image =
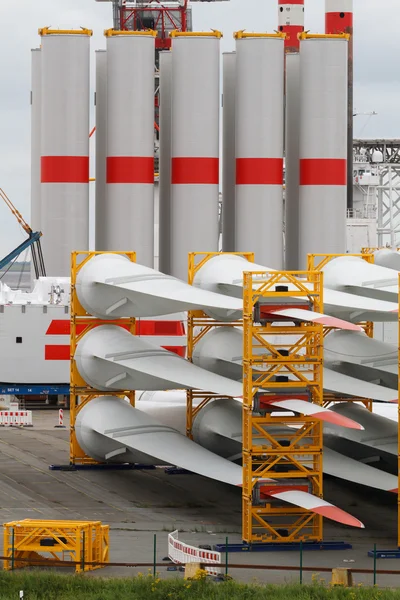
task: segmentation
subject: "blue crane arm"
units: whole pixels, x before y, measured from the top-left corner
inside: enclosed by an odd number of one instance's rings
[[[11,252],[6,256],[0,260],[0,270],[2,270],[11,262],[16,258],[25,250],[38,241],[42,235],[41,232],[32,232],[27,240],[23,242]]]

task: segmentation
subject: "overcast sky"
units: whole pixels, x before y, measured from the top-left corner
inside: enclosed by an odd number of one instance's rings
[[[92,58],[96,49],[105,47],[103,30],[112,26],[111,4],[84,0],[0,0],[0,21],[3,25],[0,47],[0,184],[29,223],[30,216],[30,50],[40,44],[37,31],[39,27],[48,26],[64,28],[87,27],[94,30],[92,41]],[[400,80],[397,67],[398,45],[398,27],[400,20],[400,0],[354,0],[355,10],[355,108],[360,112],[377,111],[378,115],[371,118],[360,116],[355,119],[354,137],[375,137],[400,138]],[[194,5],[193,12],[194,29],[203,30],[214,28],[224,32],[222,51],[234,49],[233,31],[243,29],[251,31],[274,30],[277,26],[277,0],[231,0],[214,4],[207,3]],[[20,243],[25,237],[5,206],[0,205],[0,258]],[[324,32],[324,0],[306,0],[306,29],[316,32]],[[92,87],[94,69],[92,64]]]

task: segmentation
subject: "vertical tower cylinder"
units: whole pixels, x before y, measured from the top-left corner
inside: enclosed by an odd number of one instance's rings
[[[299,52],[300,42],[298,38],[298,34],[304,32],[304,0],[278,0],[278,21],[279,31],[286,34],[285,43],[285,52]]]
[[[284,34],[246,34],[239,32],[236,36],[236,67],[237,71],[236,94],[236,230],[235,235],[236,251],[254,251],[257,262],[276,269],[282,269],[283,265],[283,152],[284,130]]]
[[[348,41],[347,36],[316,36],[303,34],[301,42],[300,57],[300,174],[299,239],[299,256],[301,268],[306,267],[308,253],[344,253],[346,249],[346,198],[347,168],[347,53]]]
[[[186,281],[188,269],[188,252],[197,251],[217,251],[219,235],[218,213],[219,205],[219,120],[220,98],[220,32],[201,34],[192,33],[189,34],[174,32],[172,51],[172,74],[173,80],[172,103],[171,221],[171,274]]]
[[[31,60],[32,67],[31,76],[31,220],[30,220],[33,231],[40,231],[41,225],[41,129],[41,53],[40,49],[32,49]]]
[[[353,209],[353,102],[353,36],[353,0],[325,0],[325,34],[340,34],[344,33],[349,35],[348,52],[348,119],[347,124],[348,128],[347,139],[347,209]]]
[[[30,221],[32,229],[36,232],[41,230],[41,53],[40,49],[33,49],[31,56],[31,214]],[[31,261],[31,282],[32,288],[35,276],[33,261]]]
[[[235,179],[236,175],[235,152],[235,105],[236,71],[236,52],[223,53],[223,146],[222,150],[223,154],[222,158],[223,162],[222,177],[222,248],[224,252],[232,252],[235,248]]]
[[[101,251],[105,249],[106,245],[106,232],[108,217],[107,212],[106,189],[106,165],[107,143],[107,54],[105,50],[96,50],[96,85],[95,104],[96,124],[95,143],[96,163],[95,202],[95,246],[96,250]]]
[[[152,268],[154,259],[154,95],[155,31],[118,31],[110,30],[106,32],[107,38],[107,153],[106,166],[107,198],[105,246],[104,250],[114,251],[133,250],[137,251],[137,262]]]
[[[160,119],[159,184],[159,270],[170,275],[171,269],[170,263],[171,243],[170,229],[171,225],[171,130],[172,117],[171,115],[172,103],[172,51],[160,52]]]
[[[285,269],[290,270],[299,270],[299,148],[300,114],[299,90],[300,86],[300,58],[299,53],[286,53],[286,60],[285,127]]]
[[[39,31],[41,38],[42,111],[41,116],[41,220],[43,235],[42,244],[47,276],[70,276],[70,253],[74,250],[87,250],[89,234],[89,105],[90,83],[90,37],[93,33],[88,30],[66,31],[44,29]]]

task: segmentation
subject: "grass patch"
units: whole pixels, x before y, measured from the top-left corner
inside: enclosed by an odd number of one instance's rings
[[[246,585],[231,581],[218,584],[205,580],[187,582],[180,579],[174,579],[163,581],[159,579],[154,580],[150,575],[119,579],[90,578],[78,575],[61,575],[43,572],[29,572],[8,573],[0,572],[0,600],[14,600],[19,597],[19,591],[24,590],[24,600],[225,600],[363,600],[389,600],[400,599],[400,591],[380,590],[372,588],[355,588],[349,589],[322,587],[317,585],[305,586],[294,585],[278,586]]]

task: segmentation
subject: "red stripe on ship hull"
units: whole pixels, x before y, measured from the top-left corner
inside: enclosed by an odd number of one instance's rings
[[[74,183],[89,184],[89,156],[41,156],[41,183]]]
[[[70,360],[70,345],[45,345],[45,361],[58,360]]]
[[[136,334],[143,336],[152,336],[159,337],[163,336],[172,337],[182,337],[186,334],[184,324],[180,321],[142,321],[138,320],[136,323]],[[57,344],[49,344],[45,346],[45,360],[70,360],[70,346],[65,344],[55,345]],[[70,335],[70,320],[53,320],[46,331],[46,335]],[[182,357],[186,356],[186,345],[180,346],[164,346],[165,349]],[[77,335],[84,332],[87,325],[77,325]],[[126,325],[117,325],[128,330],[130,328]],[[109,324],[109,322],[105,321],[99,324]]]
[[[195,184],[214,185],[219,185],[219,158],[189,157],[177,157],[172,159],[171,164],[171,183],[175,185]]]
[[[107,184],[154,184],[154,157],[108,157],[106,163],[107,173],[106,180]]]
[[[138,320],[136,323],[136,335],[149,336],[185,336],[185,329],[184,324],[180,321],[142,321]],[[53,320],[50,324],[46,332],[46,335],[70,335],[70,320]],[[83,332],[86,326],[77,324],[77,333],[79,334]],[[102,324],[106,325],[110,323],[106,321],[98,323]],[[117,325],[127,329],[129,329],[127,325]]]
[[[286,6],[295,5],[304,5],[304,0],[279,0],[278,3],[280,5],[288,5]]]
[[[327,34],[353,33],[353,13],[347,12],[348,13],[333,12],[331,13],[326,13],[325,18],[325,30]]]
[[[238,158],[236,161],[236,185],[283,185],[283,159],[279,158]]]
[[[346,185],[347,179],[347,159],[300,159],[300,185],[307,186],[317,185],[320,186],[342,186]]]

